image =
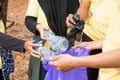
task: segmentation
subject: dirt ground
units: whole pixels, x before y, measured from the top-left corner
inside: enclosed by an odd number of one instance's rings
[[[8,6],[7,21],[7,28],[6,30],[7,34],[8,34],[15,37],[22,39],[28,40],[32,40],[32,38],[33,34],[30,32],[28,30],[25,26],[24,23],[25,15],[28,3],[29,0],[8,0],[9,2],[8,1]],[[27,72],[28,68],[29,60],[29,54],[27,53],[21,53],[13,51],[13,53],[15,64],[15,68],[14,73],[11,74],[12,80],[28,80]]]

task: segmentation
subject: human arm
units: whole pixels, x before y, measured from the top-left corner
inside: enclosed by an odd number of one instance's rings
[[[83,20],[85,20],[86,19],[88,15],[89,9],[91,3],[90,0],[82,0],[81,4],[78,9],[76,13],[76,14],[80,15],[80,19]],[[73,14],[69,14],[67,18],[66,17],[66,22],[67,26],[72,26],[71,22],[72,23],[75,24],[75,21],[73,19]]]
[[[90,4],[91,6],[91,1],[89,0],[82,0],[81,3],[81,4],[78,9],[76,13],[76,14],[80,15],[80,19],[83,20],[85,20],[87,17],[89,12]]]
[[[30,31],[36,35],[40,35],[42,39],[46,39],[44,35],[44,30],[48,29],[49,28],[41,24],[37,23],[37,18],[32,16],[26,16],[25,20],[25,24],[29,31]]]
[[[44,39],[44,35],[43,32],[44,34],[44,29],[47,29],[43,27],[47,27],[43,25],[39,22],[37,22],[38,16],[38,12],[40,8],[39,4],[37,0],[30,0],[28,6],[25,19],[25,24],[29,31],[30,31],[36,35],[40,35],[42,39]]]
[[[104,40],[97,40],[99,41],[94,41],[86,42],[82,42],[77,45],[73,46],[74,48],[77,47],[83,47],[89,49],[89,50],[100,49],[102,48]]]
[[[115,49],[117,50],[114,50],[106,52],[101,53],[94,55],[87,56],[81,57],[74,57],[67,54],[59,55],[52,58],[53,61],[50,61],[49,64],[57,67],[58,71],[59,70],[67,71],[77,67],[85,66],[86,67],[101,68],[107,68],[120,67],[120,63],[118,62],[120,59],[120,49]]]
[[[40,35],[38,31],[36,30],[37,22],[37,17],[31,16],[26,16],[25,19],[25,24],[28,30],[31,32],[36,35]]]
[[[13,37],[0,32],[0,47],[7,49],[14,50],[14,51],[23,52],[27,51],[27,52],[36,57],[39,57],[38,54],[39,53],[32,48],[33,47],[37,47],[41,45],[39,44],[33,44],[33,41],[27,41]]]

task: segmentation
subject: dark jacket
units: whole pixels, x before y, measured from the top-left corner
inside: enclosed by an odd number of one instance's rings
[[[25,41],[20,39],[15,38],[0,32],[0,47],[5,48],[3,49],[8,49],[20,52],[25,52],[24,45]]]

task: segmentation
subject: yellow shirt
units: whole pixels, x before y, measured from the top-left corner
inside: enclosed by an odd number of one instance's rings
[[[5,32],[4,26],[2,20],[0,20],[0,32]],[[0,57],[0,69],[2,69],[2,65],[1,54]]]
[[[119,38],[120,34],[120,0],[114,0],[116,1],[112,0],[114,1],[112,3],[116,5],[116,8],[110,10],[112,10],[112,13],[110,13],[112,17],[111,21],[110,22],[110,23],[106,36],[103,47],[103,51],[105,52],[106,51],[115,50],[113,49],[118,49],[119,48],[120,50],[120,36]],[[120,80],[120,68],[106,68],[108,69],[101,68],[99,72],[99,79],[97,80]],[[112,1],[110,0],[107,2]],[[119,64],[119,61],[118,62]]]
[[[27,13],[26,11],[26,16],[32,16],[37,17],[37,23],[39,23],[45,26],[48,26],[49,28],[48,23],[46,17],[44,13],[44,12],[40,6],[40,3],[39,5],[38,0],[30,0],[28,6]],[[47,42],[45,45],[45,47],[50,48],[50,47]],[[31,6],[32,5],[34,6]]]
[[[113,11],[115,7],[116,6],[112,3],[116,1],[112,0],[91,0],[91,4],[90,9],[92,15],[90,17],[86,22],[85,26],[84,31],[91,39],[95,40],[104,39],[105,35],[111,19],[112,9]]]

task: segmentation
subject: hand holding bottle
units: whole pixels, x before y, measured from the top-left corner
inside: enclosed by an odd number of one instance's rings
[[[46,37],[44,35],[44,31],[48,29],[48,27],[40,24],[37,24],[36,28],[39,32],[42,39],[46,40]]]
[[[34,44],[33,41],[26,41],[24,45],[24,49],[30,54],[35,57],[38,57],[39,59],[39,52],[35,51],[32,47],[40,47],[42,45],[40,43]]]
[[[58,52],[55,52],[46,48],[42,46],[38,46],[40,47],[36,47],[36,51],[40,52],[39,53],[39,56],[41,56],[45,58],[43,59],[50,58],[59,54]],[[39,41],[38,40],[34,40],[33,44],[34,43],[38,43]]]

